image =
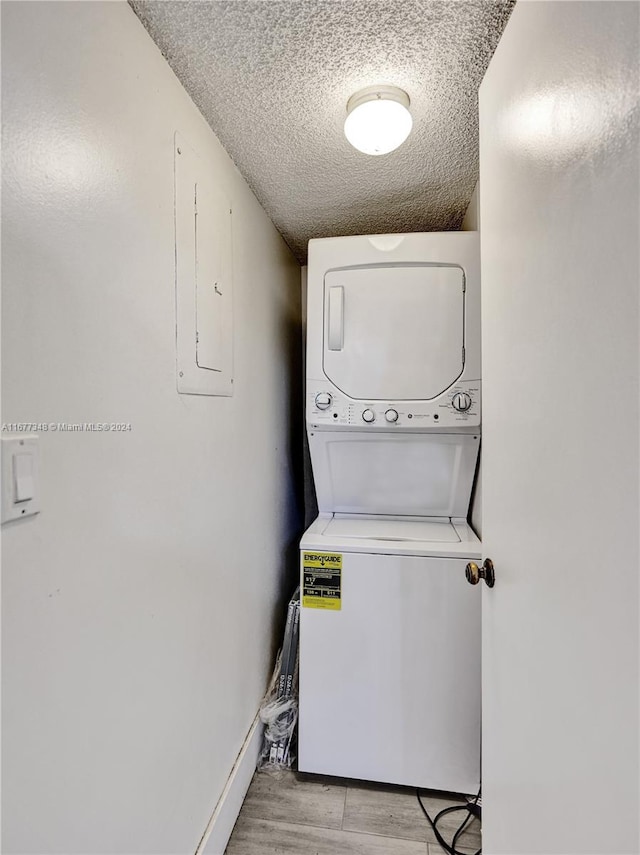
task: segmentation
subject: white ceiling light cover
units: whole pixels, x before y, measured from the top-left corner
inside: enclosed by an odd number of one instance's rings
[[[409,108],[409,96],[401,89],[391,86],[372,86],[359,91],[349,99],[344,129],[346,138],[357,150],[370,155],[383,155],[397,149],[407,138],[411,131],[413,122]]]

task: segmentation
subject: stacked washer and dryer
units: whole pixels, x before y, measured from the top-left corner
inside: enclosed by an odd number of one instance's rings
[[[310,241],[308,259],[306,421],[319,514],[301,540],[301,581],[299,767],[301,771],[464,793],[476,793],[480,779],[480,597],[465,579],[465,564],[481,557],[481,545],[467,521],[480,443],[480,288],[478,235],[473,231],[333,238]]]

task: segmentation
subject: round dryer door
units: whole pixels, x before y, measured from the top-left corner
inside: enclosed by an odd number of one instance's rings
[[[324,372],[337,388],[351,398],[363,400],[427,400],[439,396],[460,377],[464,364],[464,271],[457,265],[422,265],[406,266],[383,265],[332,271],[326,274],[324,285]]]

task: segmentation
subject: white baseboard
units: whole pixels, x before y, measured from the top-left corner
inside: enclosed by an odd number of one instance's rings
[[[217,804],[197,849],[195,855],[223,855],[253,776],[262,743],[263,727],[258,716],[256,716],[234,765],[222,794]]]

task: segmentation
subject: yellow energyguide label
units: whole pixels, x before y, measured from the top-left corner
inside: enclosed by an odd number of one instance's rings
[[[302,603],[303,607],[334,610],[341,610],[341,589],[342,555],[335,553],[304,551],[303,558]]]

